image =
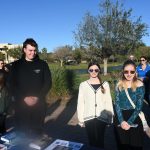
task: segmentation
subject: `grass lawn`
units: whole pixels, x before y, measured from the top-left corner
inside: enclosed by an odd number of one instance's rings
[[[67,69],[73,69],[71,70],[78,69],[87,69],[88,65],[89,64],[78,64],[76,65],[66,65],[62,66],[65,67]],[[60,67],[60,63],[49,63],[50,68],[53,68],[51,69],[55,68],[59,68]],[[113,66],[117,66],[121,64],[119,63],[108,63],[108,65],[107,63],[108,67]],[[103,64],[100,64],[101,67],[103,67]]]
[[[102,81],[107,81],[109,82],[112,98],[114,101],[114,96],[115,82],[118,78],[119,77],[118,75],[118,71],[114,71],[114,70],[112,71],[106,75],[104,76],[105,75],[101,74]],[[76,80],[75,85],[75,89],[73,90],[78,91],[79,85],[81,82],[87,80],[89,78],[89,74],[87,73],[81,74],[79,73],[74,76],[76,76],[75,78]],[[65,68],[70,70],[81,69],[87,69],[88,64],[80,64],[78,65],[67,65],[62,67],[66,67]],[[55,63],[51,63],[50,65],[49,63],[50,69],[54,71],[55,69],[59,70],[56,72],[58,75],[60,69],[61,72],[60,65],[61,64]],[[57,83],[61,83],[61,84],[60,87],[63,83],[62,82],[64,82],[67,80],[62,79],[62,74],[59,74],[61,76],[57,79],[56,79],[57,81],[53,83],[55,83],[55,87]],[[109,63],[108,65],[109,67],[113,66],[117,66],[120,64],[116,63]],[[101,64],[101,67],[103,67],[103,64]],[[60,80],[60,82],[58,82],[58,80],[59,78]],[[64,81],[61,82],[61,79],[62,80]],[[57,92],[58,94],[58,91]]]

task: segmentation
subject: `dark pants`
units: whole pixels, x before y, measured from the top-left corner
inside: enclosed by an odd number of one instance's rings
[[[135,119],[134,124],[138,124],[139,125],[135,128],[131,127],[129,130],[125,130],[120,127],[117,126],[120,124],[117,117],[116,111],[115,110],[114,125],[115,125],[114,128],[115,134],[118,150],[141,150],[143,149],[144,135],[142,123],[140,118],[138,117]],[[134,110],[122,110],[122,114],[125,121],[127,121],[130,117],[133,114]]]
[[[104,148],[104,137],[106,125],[107,124],[101,121],[96,119],[91,119],[93,120],[85,121],[85,126],[87,133],[89,141],[89,144],[94,147]]]
[[[136,147],[138,146],[132,146],[128,144],[122,144],[121,145],[120,140],[117,134],[118,134],[116,129],[113,131],[115,131],[115,135],[117,144],[117,150],[143,150],[143,149],[142,145],[140,148],[140,146]]]
[[[123,144],[119,146],[118,149],[119,150],[143,150],[143,148],[141,147],[132,146],[124,144],[123,146]]]
[[[40,102],[40,101],[34,106],[29,106],[24,103],[25,102],[17,103],[15,108],[16,124],[16,130],[22,131],[27,134],[32,135],[38,135],[42,134],[44,126],[44,122],[46,111],[46,106],[45,102]]]
[[[5,121],[6,123],[6,116],[2,114],[0,114],[0,133],[2,134],[6,132]]]

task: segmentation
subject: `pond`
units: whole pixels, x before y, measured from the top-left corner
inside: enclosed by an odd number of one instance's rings
[[[122,66],[121,65],[119,66],[112,66],[107,68],[107,71],[110,72],[116,70],[121,70]],[[77,74],[86,74],[87,73],[87,69],[78,69],[74,70]],[[102,71],[103,73],[103,69],[102,67]]]

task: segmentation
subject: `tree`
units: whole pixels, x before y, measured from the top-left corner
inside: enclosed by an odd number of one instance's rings
[[[0,59],[5,60],[5,53],[4,55],[1,51],[0,53]]]
[[[135,48],[141,40],[143,36],[147,34],[146,32],[147,30],[147,25],[144,23],[142,23],[142,17],[138,17],[134,22],[134,18],[132,18],[132,9],[126,10],[123,8],[123,4],[118,1],[116,3],[112,3],[110,0],[106,0],[102,3],[100,3],[100,10],[98,15],[96,16],[92,16],[89,12],[85,14],[85,17],[84,17],[82,22],[78,25],[78,29],[74,32],[75,38],[76,41],[79,46],[80,47],[84,47],[84,50],[86,54],[91,60],[96,59],[103,59],[104,63],[104,75],[107,74],[107,61],[110,56],[110,55],[121,54],[125,55],[126,54],[134,50]]]
[[[80,61],[81,63],[82,55],[82,51],[78,48],[76,48],[73,52],[73,57],[79,65]]]
[[[58,59],[60,61],[61,65],[61,68],[63,66],[63,62],[67,60],[68,58],[69,60],[69,58],[72,54],[72,46],[66,45],[67,46],[57,47],[54,51],[54,52],[56,59]]]
[[[47,60],[48,58],[47,48],[43,48],[41,51],[41,54],[40,55],[43,60]]]
[[[5,47],[3,48],[5,52],[5,56],[7,63],[8,61],[8,47],[7,46],[3,46]]]
[[[47,55],[47,62],[50,63],[54,62],[54,54],[51,52],[50,51]]]
[[[9,49],[7,53],[8,53],[8,55],[16,59],[17,59],[21,58],[22,54],[22,47],[15,47],[17,48]]]
[[[145,56],[145,54],[149,61],[150,59],[150,47],[142,46],[138,47],[135,51],[135,53],[134,53],[136,58],[138,59],[142,56]]]

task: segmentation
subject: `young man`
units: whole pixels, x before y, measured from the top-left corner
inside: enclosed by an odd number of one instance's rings
[[[13,63],[12,69],[11,69],[9,78],[10,90],[13,97],[15,101],[16,126],[16,130],[22,131],[31,135],[38,135],[42,134],[43,130],[44,120],[46,112],[46,106],[45,97],[50,89],[52,83],[51,78],[51,74],[48,65],[45,61],[39,59],[38,54],[37,56],[38,45],[35,40],[30,38],[31,39],[26,39],[24,43],[23,44],[23,53],[22,58]]]

